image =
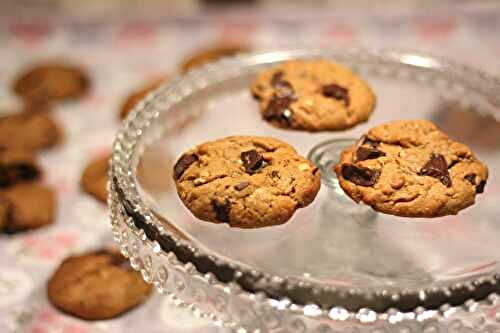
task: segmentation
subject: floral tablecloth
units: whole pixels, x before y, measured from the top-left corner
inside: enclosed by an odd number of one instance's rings
[[[46,333],[137,332],[226,332],[206,321],[192,317],[188,310],[175,308],[166,297],[155,295],[143,305],[117,319],[99,322],[85,322],[60,313],[49,304],[46,297],[46,281],[63,258],[69,254],[95,248],[112,242],[106,207],[80,191],[79,179],[83,166],[91,158],[108,152],[118,125],[117,111],[124,97],[147,78],[162,73],[175,73],[182,58],[196,48],[221,39],[245,40],[258,47],[273,47],[304,44],[344,47],[360,45],[377,47],[406,48],[430,51],[496,73],[500,73],[500,8],[490,6],[484,7],[441,6],[437,8],[390,10],[313,10],[302,11],[253,8],[203,14],[168,16],[156,15],[153,19],[131,15],[124,17],[95,17],[82,19],[76,15],[52,16],[48,13],[26,17],[19,11],[0,12],[0,110],[14,109],[17,102],[9,89],[13,76],[27,64],[38,60],[59,57],[72,60],[87,67],[93,82],[91,93],[83,100],[58,106],[54,113],[65,129],[64,144],[39,155],[45,171],[45,181],[57,188],[59,207],[56,224],[39,230],[13,236],[0,236],[0,332]]]

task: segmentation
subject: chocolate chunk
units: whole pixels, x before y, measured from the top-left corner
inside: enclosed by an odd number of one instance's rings
[[[280,178],[279,172],[277,170],[273,170],[271,173],[271,177],[276,178]]]
[[[347,106],[351,105],[350,104],[350,100],[349,96],[348,91],[347,89],[336,84],[329,84],[331,85],[327,85],[323,86],[322,90],[322,94],[326,97],[344,101]]]
[[[432,153],[430,159],[424,166],[421,170],[419,174],[425,176],[430,176],[439,179],[441,183],[448,187],[451,187],[452,183],[448,170],[447,163],[443,155],[439,154]]]
[[[464,177],[464,179],[465,179],[471,183],[472,185],[476,185],[476,174],[469,174]]]
[[[289,126],[292,120],[293,113],[290,109],[290,105],[295,101],[295,98],[289,97],[280,97],[274,94],[271,98],[263,114],[264,119],[270,121],[275,121],[284,126]]]
[[[356,142],[356,149],[362,146],[363,145],[367,145],[373,148],[377,148],[380,144],[380,142],[372,140],[367,137],[367,135],[362,135],[360,139]]]
[[[257,151],[253,149],[253,150],[246,151],[241,153],[240,156],[241,159],[246,172],[252,174],[257,172],[264,166],[264,162],[265,162],[262,156]]]
[[[180,178],[185,171],[190,165],[196,161],[198,161],[198,156],[195,154],[185,154],[180,157],[180,158],[176,163],[174,167],[174,177],[176,180]]]
[[[347,163],[342,165],[341,170],[342,177],[347,180],[352,182],[357,185],[364,186],[372,186],[377,182],[380,175],[380,171],[370,169],[365,167],[358,166],[354,164]]]
[[[37,179],[40,175],[40,171],[33,165],[22,163],[15,163],[7,165],[0,166],[0,187],[10,186],[20,181],[28,181]]]
[[[482,180],[476,188],[476,193],[482,193],[484,192],[485,184],[486,186],[486,181],[484,180]]]
[[[251,184],[247,181],[243,181],[239,183],[234,186],[235,190],[240,191],[244,189],[250,185]]]
[[[230,218],[229,216],[231,207],[228,199],[225,199],[224,202],[219,202],[219,201],[215,199],[211,201],[211,203],[212,207],[216,215],[216,219],[221,222],[229,223],[230,222]]]
[[[356,154],[356,161],[362,161],[370,159],[375,159],[387,155],[382,151],[376,148],[366,147],[361,146],[357,149]]]

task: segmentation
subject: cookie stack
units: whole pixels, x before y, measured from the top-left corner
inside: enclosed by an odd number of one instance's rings
[[[467,146],[453,141],[430,122],[425,120],[394,121],[373,128],[354,145],[344,151],[335,169],[340,185],[347,195],[357,202],[362,202],[383,213],[408,217],[434,217],[455,214],[474,203],[476,194],[483,192],[488,175],[487,167],[477,159]],[[173,172],[179,198],[194,216],[202,220],[242,228],[256,228],[286,223],[296,210],[307,206],[313,201],[320,188],[320,172],[316,167],[299,155],[290,145],[270,137],[233,136],[201,144],[183,154],[174,166]],[[368,83],[347,68],[327,60],[299,60],[287,62],[261,72],[250,87],[251,93],[259,103],[261,118],[272,126],[282,129],[312,132],[345,130],[368,120],[376,105],[376,97]]]

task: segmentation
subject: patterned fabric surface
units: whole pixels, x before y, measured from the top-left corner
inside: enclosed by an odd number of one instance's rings
[[[367,11],[317,11],[313,9],[303,12],[250,9],[206,15],[172,16],[151,19],[129,16],[123,19],[100,17],[83,20],[76,15],[54,17],[47,13],[27,18],[20,12],[0,13],[0,110],[11,110],[17,102],[10,90],[11,80],[25,65],[35,61],[57,57],[66,58],[82,64],[87,68],[92,79],[92,92],[82,100],[57,106],[55,115],[65,129],[64,144],[39,155],[45,171],[45,181],[57,189],[59,205],[57,220],[51,227],[12,236],[0,235],[0,332],[59,333],[135,332],[226,332],[206,321],[194,318],[187,310],[174,308],[164,296],[155,295],[143,305],[119,318],[101,322],[85,322],[60,313],[47,302],[46,281],[63,258],[70,254],[96,248],[112,241],[106,207],[80,191],[79,182],[81,172],[88,159],[108,152],[118,125],[117,114],[124,97],[146,79],[161,73],[175,74],[184,56],[199,47],[220,39],[245,40],[258,47],[274,47],[305,44],[340,47],[357,46],[402,48],[424,50],[485,69],[491,73],[500,73],[500,8],[466,8],[454,6],[435,10]]]

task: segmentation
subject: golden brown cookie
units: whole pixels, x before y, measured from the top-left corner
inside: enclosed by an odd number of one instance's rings
[[[198,51],[192,54],[182,63],[181,68],[181,72],[185,73],[192,69],[209,63],[214,62],[222,58],[227,57],[233,56],[239,53],[249,52],[249,48],[247,46],[235,44],[227,43],[221,43]]]
[[[166,82],[167,78],[160,78],[151,81],[144,85],[144,86],[133,92],[129,95],[123,104],[120,110],[120,114],[119,115],[120,119],[124,119],[130,112],[134,108],[136,104],[144,98],[151,92]]]
[[[0,118],[0,149],[16,149],[37,150],[51,147],[58,143],[62,137],[62,132],[60,128],[51,116],[47,113],[38,113],[24,112],[11,114]]]
[[[216,223],[226,223],[232,227],[254,228],[282,224],[289,220],[297,209],[307,206],[313,201],[320,188],[320,174],[317,168],[306,159],[300,156],[293,147],[281,141],[268,137],[235,136],[201,144],[182,155],[174,166],[174,178],[179,196],[187,208],[199,219]]]
[[[56,211],[56,197],[53,190],[41,184],[35,183],[21,183],[0,191],[0,199],[5,200],[10,206],[10,210],[8,218],[4,228],[6,232],[11,233],[39,228],[54,222]]]
[[[263,119],[280,128],[302,130],[314,132],[319,131],[330,131],[347,129],[368,120],[376,104],[376,98],[371,88],[364,80],[357,76],[350,70],[334,62],[323,60],[305,61],[298,60],[287,62],[263,71],[254,82],[251,87],[252,94],[260,103],[261,115]]]
[[[139,273],[132,270],[126,258],[113,249],[104,250],[70,257],[64,260],[48,282],[47,292],[49,301],[56,307],[64,312],[85,320],[104,320],[116,317],[144,302],[151,293],[152,287],[143,281]]]
[[[108,154],[109,155],[90,161],[89,163],[85,168],[83,172],[80,180],[80,184],[83,190],[101,202],[106,203],[108,194],[107,187],[108,179],[109,161],[112,155]]]
[[[41,171],[36,162],[34,154],[30,150],[14,149],[7,150],[0,150],[0,188],[10,186],[17,183],[36,180],[40,177]]]
[[[374,127],[354,145],[343,152],[340,161],[335,170],[339,178],[339,182],[345,193],[357,202],[362,202],[381,212],[393,215],[411,217],[434,217],[455,214],[474,203],[476,195],[483,192],[488,176],[488,168],[477,159],[469,148],[463,144],[453,141],[432,123],[425,120],[412,120],[408,121],[396,121]]]
[[[68,99],[72,99],[80,97],[88,91],[90,84],[88,76],[81,68],[66,64],[54,62],[52,63],[38,64],[21,73],[14,83],[13,88],[16,94],[23,98],[40,101],[56,101]]]
[[[10,203],[6,200],[0,197],[0,232],[2,232],[5,228],[8,222],[10,213],[11,213],[11,207]]]

